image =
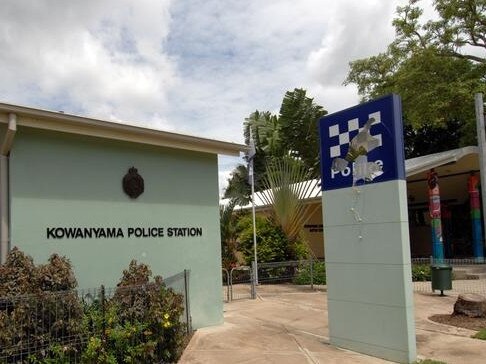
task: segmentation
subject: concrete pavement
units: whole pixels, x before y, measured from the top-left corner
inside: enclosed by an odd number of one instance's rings
[[[351,363],[389,363],[388,361],[340,349],[328,344],[327,311],[327,295],[324,291],[308,292],[297,291],[270,295],[264,295],[255,300],[240,300],[225,304],[225,321],[223,325],[197,330],[179,363],[185,364],[204,363]],[[456,296],[439,297],[430,293],[415,293],[415,308],[417,335],[417,345],[419,358],[430,358],[443,361],[450,364],[459,363],[482,364],[486,362],[486,341],[469,338],[473,331],[440,324],[429,321],[428,317],[434,314],[450,313]]]

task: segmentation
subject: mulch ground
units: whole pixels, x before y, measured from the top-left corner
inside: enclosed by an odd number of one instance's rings
[[[464,315],[437,314],[428,318],[435,322],[468,329],[478,331],[482,329],[486,328],[486,317],[474,318],[469,317]]]

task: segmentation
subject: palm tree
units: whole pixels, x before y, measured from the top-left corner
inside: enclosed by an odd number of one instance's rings
[[[304,202],[313,197],[317,197],[320,190],[319,185],[319,180],[312,178],[308,168],[299,160],[290,157],[286,157],[267,164],[266,173],[263,181],[264,189],[261,194],[265,204],[272,206],[271,217],[281,228],[290,242],[297,242],[302,239],[303,228],[305,223],[320,206],[317,204],[311,204]]]
[[[232,199],[227,205],[220,205],[220,224],[221,244],[222,264],[224,268],[228,269],[232,265],[237,262],[236,253],[236,228],[234,222],[234,217],[233,215],[234,207],[238,201]]]
[[[238,205],[243,206],[247,205],[251,200],[251,186],[248,181],[249,177],[248,170],[246,166],[240,164],[231,172],[231,176],[228,180],[228,185],[224,193],[224,198],[229,198]]]

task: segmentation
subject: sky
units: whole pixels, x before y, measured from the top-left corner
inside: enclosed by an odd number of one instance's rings
[[[255,110],[278,112],[285,91],[302,88],[330,113],[351,106],[360,101],[353,85],[343,86],[351,61],[384,51],[395,35],[391,23],[397,6],[406,3],[401,0],[156,0],[90,0],[76,1],[54,0],[4,0],[0,17],[0,102],[10,103],[86,116],[234,142],[243,143],[242,131],[244,119]],[[222,156],[219,160],[219,182],[221,192],[232,169],[242,159]]]

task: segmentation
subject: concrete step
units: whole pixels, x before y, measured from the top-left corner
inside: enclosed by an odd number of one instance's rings
[[[453,274],[455,279],[460,279],[458,280],[467,279],[468,274],[470,274],[467,270],[461,269],[459,269],[453,268]]]
[[[466,275],[466,279],[486,279],[486,273],[469,273]],[[458,279],[457,277],[456,279]]]
[[[474,267],[473,266],[470,270],[471,273],[486,273],[486,267],[482,265],[480,266]]]
[[[480,264],[482,265],[471,265],[457,266],[453,266],[453,271],[455,279],[486,279],[486,265]]]

